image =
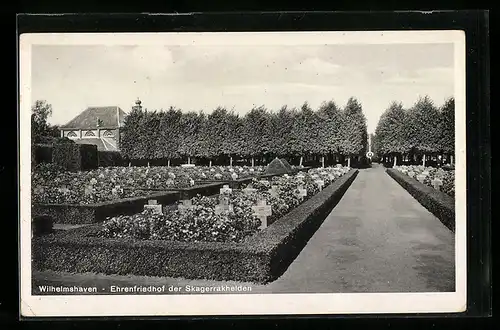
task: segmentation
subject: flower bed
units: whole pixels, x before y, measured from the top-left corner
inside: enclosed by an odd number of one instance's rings
[[[208,183],[212,181],[222,182],[238,178],[251,178],[253,174],[263,173],[264,167],[249,168],[245,167],[236,167],[232,168],[226,167],[175,168],[169,167],[108,167],[90,171],[68,172],[53,164],[40,164],[33,168],[32,179],[32,202],[40,204],[90,204],[132,197],[139,197],[153,191],[160,191],[185,189],[195,186],[195,182]]]
[[[435,189],[424,183],[420,182],[401,171],[396,169],[386,169],[387,173],[406,190],[423,206],[432,213],[449,229],[454,232],[455,228],[455,203],[454,198],[445,193]]]
[[[315,195],[277,220],[267,228],[249,236],[237,243],[233,241],[225,242],[204,241],[200,242],[186,242],[169,240],[139,239],[124,237],[108,238],[97,235],[103,229],[103,224],[99,224],[52,234],[32,240],[33,268],[39,270],[104,273],[105,274],[125,274],[178,277],[194,279],[249,281],[259,283],[266,283],[280,277],[341,198],[356,176],[358,170],[351,170]]]
[[[441,191],[454,198],[455,194],[455,169],[447,170],[440,168],[428,167],[411,165],[409,166],[404,165],[402,166],[395,166],[394,169],[426,185],[432,187]]]
[[[285,175],[272,177],[271,181],[254,179],[247,187],[252,190],[235,190],[219,196],[197,196],[191,199],[191,208],[181,210],[177,209],[161,214],[153,214],[147,210],[138,214],[127,216],[117,216],[103,223],[103,229],[98,233],[98,237],[117,238],[127,237],[141,239],[177,240],[182,241],[232,241],[237,242],[258,231],[261,223],[251,208],[256,205],[258,201],[265,200],[267,204],[271,206],[272,213],[266,220],[266,225],[269,225],[308,199],[317,194],[321,190],[316,180],[322,180],[322,189],[348,172],[348,168],[337,168],[314,169],[306,173],[300,173],[293,176]],[[218,214],[217,207],[221,197],[225,198],[227,202],[233,208]],[[300,195],[299,187],[305,188],[304,196]]]
[[[120,199],[96,203],[86,204],[41,204],[33,203],[31,208],[32,212],[32,217],[36,216],[45,215],[51,216],[54,222],[60,224],[89,224],[104,221],[106,218],[122,214],[135,214],[142,211],[145,204],[151,199],[157,200],[159,204],[171,204],[180,199],[179,192],[157,192],[157,191],[138,197],[122,198]]]

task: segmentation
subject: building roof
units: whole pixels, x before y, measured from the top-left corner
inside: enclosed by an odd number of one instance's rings
[[[90,107],[85,110],[66,124],[61,126],[61,128],[66,129],[93,129],[97,128],[97,123],[99,118],[101,128],[115,128],[122,127],[124,123],[125,116],[127,115],[122,109],[116,106],[107,106],[105,107]]]
[[[108,142],[108,140],[97,138],[83,138],[81,139],[75,139],[74,142],[80,144],[91,144],[96,145],[98,150],[103,151],[116,151],[118,150],[116,145],[112,143]]]

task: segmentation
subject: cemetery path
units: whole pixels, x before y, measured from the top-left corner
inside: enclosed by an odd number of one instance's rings
[[[340,201],[282,277],[266,286],[266,291],[279,292],[408,292],[454,291],[455,282],[454,253],[454,234],[450,231],[395,181],[386,174],[384,167],[375,165],[371,169],[360,170],[357,177]]]
[[[253,293],[335,293],[378,292],[415,292],[454,291],[455,276],[454,255],[454,234],[449,230],[396,182],[386,174],[383,167],[375,165],[373,168],[361,170],[343,197],[282,276],[275,281],[266,285],[257,285],[245,283],[130,276],[109,276],[94,274],[64,274],[52,272],[34,273],[34,284],[57,285],[78,285],[91,284],[105,288],[111,285],[127,286],[140,285],[160,285],[184,287],[188,285],[199,286],[228,285],[251,285]]]

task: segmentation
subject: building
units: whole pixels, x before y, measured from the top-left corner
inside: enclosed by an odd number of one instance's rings
[[[61,131],[61,137],[67,137],[73,140],[77,143],[86,144],[97,144],[98,150],[109,151],[115,151],[119,150],[120,136],[120,130],[124,124],[124,120],[127,114],[120,108],[116,106],[109,106],[105,107],[89,107],[73,119],[66,124],[60,127]],[[135,105],[140,107],[140,101],[138,100]]]

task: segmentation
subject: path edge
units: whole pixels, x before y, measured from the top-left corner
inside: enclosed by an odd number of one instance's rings
[[[453,198],[440,191],[426,185],[394,169],[390,168],[386,169],[386,173],[405,189],[405,190],[430,212],[438,218],[447,228],[453,232],[455,232],[455,202]]]

